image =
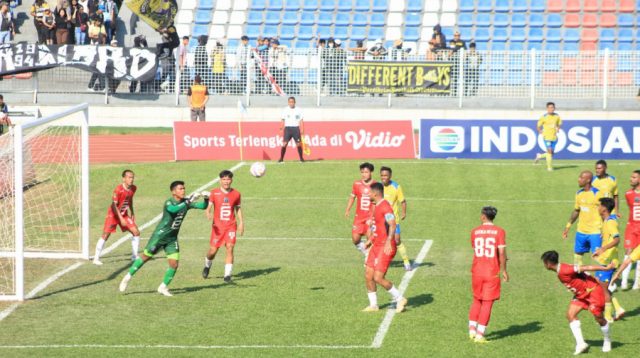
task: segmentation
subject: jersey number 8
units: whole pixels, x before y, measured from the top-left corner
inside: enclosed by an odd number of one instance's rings
[[[490,237],[488,238],[475,238],[474,243],[475,257],[484,257],[491,258],[495,257],[495,238]]]

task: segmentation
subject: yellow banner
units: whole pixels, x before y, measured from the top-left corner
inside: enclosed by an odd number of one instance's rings
[[[126,0],[126,6],[142,20],[156,30],[167,27],[172,24],[179,8],[175,0]]]
[[[353,61],[348,63],[348,85],[347,92],[354,93],[439,93],[446,94],[450,93],[452,62],[408,62],[364,61]]]

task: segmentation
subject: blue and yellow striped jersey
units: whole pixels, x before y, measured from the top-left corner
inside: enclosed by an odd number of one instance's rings
[[[388,201],[392,206],[396,218],[398,224],[400,219],[399,210],[400,204],[405,201],[404,193],[401,186],[395,181],[391,180],[389,184],[384,187],[384,199]]]
[[[609,244],[616,238],[620,237],[618,226],[617,216],[612,215],[604,221],[602,231],[602,247]],[[602,255],[598,255],[597,261],[603,265],[607,265],[613,261],[618,265],[618,254],[617,245],[605,251]]]
[[[549,141],[557,141],[557,132],[562,123],[562,121],[558,114],[555,113],[551,114],[546,113],[538,120],[537,124],[537,128],[542,128],[542,133],[544,140]]]
[[[594,187],[591,187],[590,190],[585,191],[584,189],[580,189],[576,194],[575,199],[575,210],[579,210],[579,215],[578,220],[577,231],[584,234],[601,234],[602,220],[599,213],[598,208],[600,204],[599,199],[603,197],[601,191]]]
[[[600,178],[596,176],[592,179],[592,186],[598,188],[602,193],[603,197],[609,198],[613,198],[613,197],[618,195],[618,186],[616,178],[612,175],[606,174],[604,178]]]

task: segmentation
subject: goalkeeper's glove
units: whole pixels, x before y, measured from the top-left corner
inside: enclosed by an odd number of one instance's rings
[[[209,200],[210,192],[208,191],[203,191],[202,190],[201,195],[203,198],[206,203]]]
[[[202,194],[195,192],[197,193],[192,193],[185,201],[187,204],[188,205],[192,202],[198,199],[201,195]]]

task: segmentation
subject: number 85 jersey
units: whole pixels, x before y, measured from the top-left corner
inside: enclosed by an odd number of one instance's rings
[[[506,247],[505,236],[505,232],[502,228],[491,223],[487,223],[477,227],[471,231],[471,244],[474,250],[474,255],[472,267],[472,274],[477,276],[488,277],[494,277],[499,275],[500,269],[498,249]]]
[[[241,204],[241,194],[236,190],[232,188],[227,192],[220,188],[216,188],[211,191],[208,202],[214,205],[214,216],[213,225],[219,228],[236,228],[236,218],[235,214],[236,208],[239,208]]]

